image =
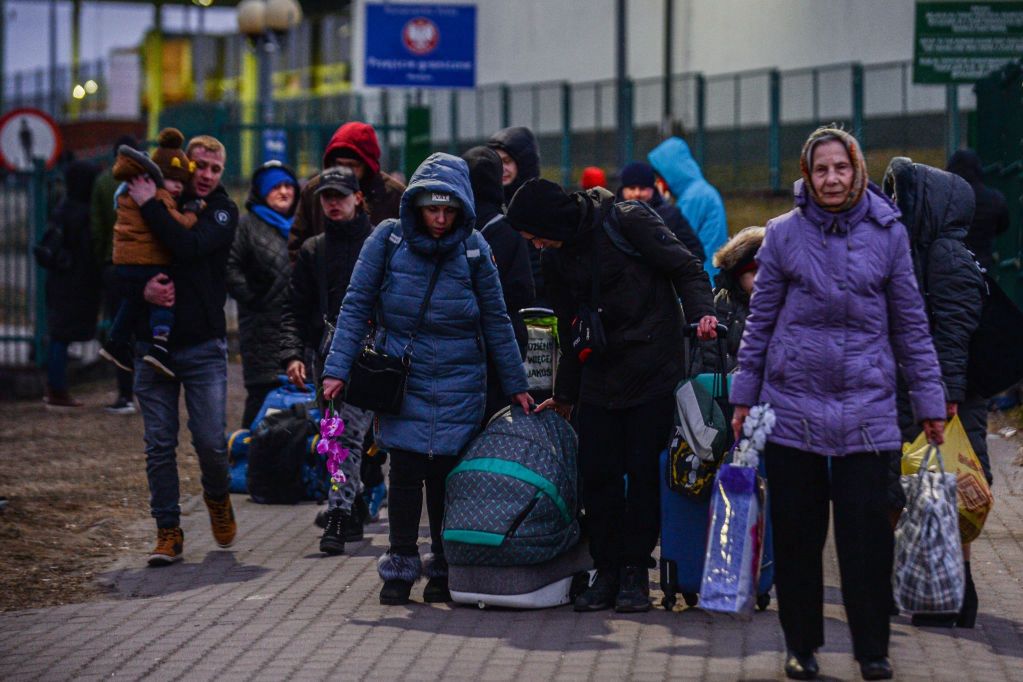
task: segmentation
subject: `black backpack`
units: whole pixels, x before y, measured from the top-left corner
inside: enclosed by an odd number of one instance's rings
[[[306,492],[303,477],[303,468],[308,456],[308,437],[316,433],[316,425],[308,416],[306,404],[296,404],[287,409],[266,416],[259,424],[252,435],[248,456],[247,487],[253,502],[267,504],[294,504],[306,498]]]

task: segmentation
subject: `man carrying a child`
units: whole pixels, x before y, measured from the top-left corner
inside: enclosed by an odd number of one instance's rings
[[[165,565],[182,559],[184,537],[180,527],[179,484],[175,451],[179,426],[179,392],[184,388],[189,430],[199,459],[204,500],[209,512],[213,536],[221,548],[233,544],[237,528],[228,491],[228,465],[225,436],[227,379],[226,328],[224,315],[226,266],[238,219],[238,210],[220,183],[226,157],[223,145],[211,136],[197,136],[190,141],[185,152],[194,169],[178,203],[198,207],[195,222],[189,229],[157,195],[158,187],[148,173],[128,180],[127,193],[138,207],[144,225],[171,256],[171,263],[164,273],[153,276],[145,284],[141,294],[149,305],[173,310],[173,321],[166,338],[166,372],[144,358],[153,354],[151,339],[156,331],[145,316],[140,316],[133,328],[136,338],[135,391],[144,422],[144,433],[151,512],[158,526],[157,544],[149,557],[149,565]]]

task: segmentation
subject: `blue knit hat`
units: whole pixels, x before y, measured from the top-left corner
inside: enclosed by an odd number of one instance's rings
[[[280,167],[269,167],[258,174],[256,178],[257,188],[257,192],[262,199],[265,199],[272,189],[283,183],[296,185],[294,177],[287,171]]]
[[[647,188],[651,188],[655,187],[655,175],[652,166],[644,162],[637,161],[630,163],[623,167],[620,177],[622,187],[631,187],[635,186]]]

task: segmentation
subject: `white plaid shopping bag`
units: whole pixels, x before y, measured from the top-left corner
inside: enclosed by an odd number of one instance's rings
[[[918,472],[901,478],[907,499],[906,506],[895,529],[895,558],[892,580],[895,600],[900,609],[912,613],[954,613],[960,610],[964,592],[964,569],[956,503],[956,476],[952,473],[946,473],[940,451],[931,445]],[[926,465],[932,456],[937,458],[938,471],[930,471]]]

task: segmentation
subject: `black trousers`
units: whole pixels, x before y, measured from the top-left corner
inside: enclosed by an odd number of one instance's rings
[[[590,404],[581,405],[579,411],[579,450],[583,497],[590,536],[590,551],[596,568],[605,570],[628,566],[654,567],[652,553],[658,541],[660,520],[659,489],[659,454],[667,445],[673,420],[674,402],[670,395],[639,406],[623,409],[608,409]]]
[[[834,507],[834,526],[843,600],[853,640],[854,656],[859,662],[888,655],[890,610],[892,605],[891,578],[893,559],[893,532],[887,516],[886,486],[889,454],[862,453],[833,458],[769,443],[765,450],[775,561],[775,579],[780,619],[788,649],[806,655],[824,644],[823,598],[823,552],[829,524],[829,507]]]
[[[388,491],[388,507],[390,554],[413,556],[418,554],[418,541],[420,520],[422,515],[423,489],[425,484],[427,509],[431,539],[431,550],[435,555],[443,556],[443,548],[441,535],[445,500],[445,479],[460,459],[454,456],[437,456],[431,457],[426,454],[400,450],[390,450],[390,485]]]
[[[268,394],[280,385],[277,381],[276,382],[264,383],[246,384],[245,388],[247,392],[241,427],[245,429],[251,428],[252,423],[262,406]]]

